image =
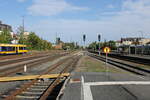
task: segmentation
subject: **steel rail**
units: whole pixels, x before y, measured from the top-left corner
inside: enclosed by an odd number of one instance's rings
[[[144,69],[145,68],[140,68],[136,66],[121,62],[114,60],[108,58],[108,63],[115,66],[125,70],[131,72],[135,74],[146,76],[150,75],[150,70]],[[97,59],[105,62],[105,57],[100,56],[92,54],[93,53],[88,53],[88,55]]]
[[[40,100],[46,100],[50,94],[51,94],[53,90],[57,85],[58,84],[61,82],[61,75],[66,72],[67,72],[68,68],[71,68],[78,62],[79,58],[75,58],[77,59],[73,59],[73,62],[68,63],[68,65],[60,72],[58,76],[52,83],[51,85],[50,83],[50,85],[47,89],[42,95],[39,99]],[[71,69],[70,71],[72,71]],[[69,72],[69,71],[68,70],[68,72]]]
[[[14,67],[7,68],[0,70],[0,74],[1,72],[0,77],[6,77],[6,76],[14,74],[18,72],[23,71],[23,68],[24,64],[20,64],[22,65],[18,65]],[[36,66],[37,65],[48,61],[52,61],[62,56],[65,56],[63,55],[54,55],[52,56],[38,60],[35,62],[30,62],[25,65],[29,65],[28,66],[29,69]],[[21,68],[21,66],[22,66],[22,67]]]
[[[48,70],[40,74],[37,78],[37,79],[33,80],[32,81],[27,83],[22,86],[20,87],[22,88],[15,90],[17,91],[10,92],[12,93],[3,100],[14,100],[17,95],[22,93],[22,92],[27,90],[27,89],[31,87],[31,85],[35,84],[37,81],[38,83],[38,78],[40,77],[44,74],[47,74],[51,72],[58,67],[64,63],[68,61],[66,60],[69,60],[71,57],[64,59],[61,61],[53,65],[48,69],[46,69]]]
[[[30,60],[43,57],[49,56],[49,54],[43,54],[41,55],[37,55],[24,57],[18,58],[13,59],[3,60],[0,61],[0,65],[2,66],[15,63],[18,62],[27,61],[25,60]]]
[[[109,56],[109,57],[123,60],[131,62],[140,64],[145,65],[150,65],[150,59],[143,58],[137,57],[136,57],[132,56],[134,57],[126,55],[116,54],[111,53],[107,55]],[[92,53],[98,54],[98,52],[96,51],[88,51]],[[100,53],[103,55],[105,55],[105,53]]]

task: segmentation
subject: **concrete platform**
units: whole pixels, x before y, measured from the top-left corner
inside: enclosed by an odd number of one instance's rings
[[[79,73],[73,73],[69,82],[66,86],[65,91],[64,89],[64,94],[61,99],[62,100],[150,100],[150,78],[146,77],[139,76],[135,75],[119,74],[109,73],[89,72]]]

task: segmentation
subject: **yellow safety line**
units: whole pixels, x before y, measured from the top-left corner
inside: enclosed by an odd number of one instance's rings
[[[35,79],[39,78],[38,79],[47,78],[56,78],[60,75],[58,74],[45,74],[47,75],[42,75],[39,77],[39,75],[29,75],[23,76],[9,77],[0,77],[0,82],[4,82],[15,81],[28,80]],[[68,73],[64,73],[60,76],[63,77],[71,75]]]

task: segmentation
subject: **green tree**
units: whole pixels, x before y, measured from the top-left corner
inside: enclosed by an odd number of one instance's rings
[[[70,43],[65,43],[63,44],[63,48],[64,50],[71,49],[71,50],[76,49],[76,46],[74,42]]]
[[[111,40],[111,41],[108,42],[108,46],[113,50],[114,50],[118,47],[116,47],[116,42]]]
[[[11,43],[12,38],[10,32],[11,31],[4,29],[6,30],[3,30],[0,34],[0,43]]]
[[[52,48],[52,44],[51,43],[47,41],[42,39],[39,37],[33,32],[31,32],[28,37],[27,40],[27,45],[29,45],[31,49],[42,50],[50,50]]]
[[[95,40],[95,42],[93,42],[89,45],[88,49],[97,50],[98,48],[98,44]]]
[[[107,46],[114,50],[116,49],[116,42],[111,40],[112,41],[105,42],[107,41],[103,42],[100,42],[100,47],[101,49]],[[88,49],[97,50],[99,49],[99,43],[95,42],[94,42],[90,44],[88,48]]]
[[[33,32],[32,31],[29,35],[27,41],[29,42],[27,44],[31,46],[33,50],[34,49],[40,49],[40,38]]]
[[[23,33],[23,27],[19,27],[17,31],[17,33],[19,37],[19,42],[20,44],[24,44],[28,46],[28,49],[41,50],[48,50],[52,49],[52,44],[49,42],[45,40],[44,40],[37,35],[33,32],[29,32],[31,33],[27,36],[26,37]]]
[[[42,49],[44,50],[48,50],[52,49],[52,44],[45,40],[42,40]]]
[[[17,33],[19,37],[19,44],[27,44],[27,39],[25,35],[24,34],[24,30],[22,26],[21,26],[17,29]]]
[[[25,37],[22,33],[19,37],[19,44],[27,44],[27,38],[25,38]]]

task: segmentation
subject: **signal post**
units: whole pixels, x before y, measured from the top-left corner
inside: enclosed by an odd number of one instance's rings
[[[108,60],[108,53],[110,53],[111,49],[109,47],[105,47],[103,50],[103,51],[106,55],[105,56],[106,62],[105,60],[106,71],[107,77],[108,75],[108,68],[107,64]]]

